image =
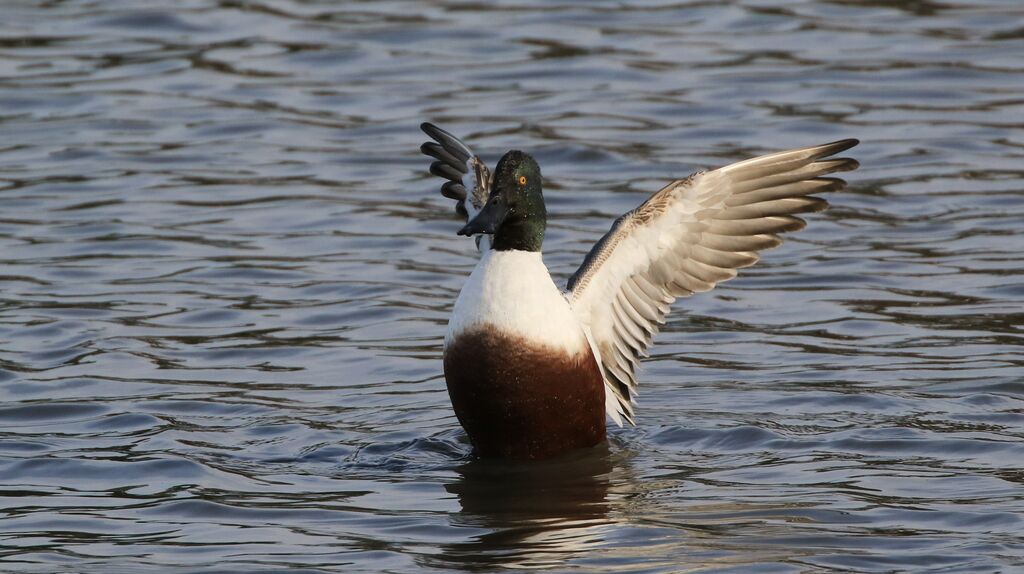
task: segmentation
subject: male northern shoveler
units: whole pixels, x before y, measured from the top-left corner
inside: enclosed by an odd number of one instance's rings
[[[440,193],[456,201],[456,210],[468,220],[457,234],[476,237],[482,255],[455,303],[444,345],[444,372],[454,411],[480,456],[544,458],[604,441],[606,414],[621,426],[624,419],[634,425],[637,367],[675,298],[709,290],[759,259],[758,251],[780,245],[779,233],[802,229],[806,223],[794,214],[824,210],[828,203],[810,194],[839,190],[846,182],[824,175],[858,168],[856,160],[830,157],[860,143],[853,139],[756,157],[669,183],[635,209],[621,216],[591,250],[563,292],[556,287],[540,255],[547,222],[540,168],[530,154],[510,150],[498,162],[493,173],[460,139],[428,122],[420,128],[435,141],[423,144],[420,151],[436,159],[429,171],[447,180]]]

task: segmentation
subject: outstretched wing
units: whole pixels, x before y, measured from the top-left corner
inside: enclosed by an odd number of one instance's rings
[[[434,141],[424,143],[420,148],[421,152],[437,160],[430,165],[430,173],[448,180],[441,187],[441,194],[456,201],[456,211],[468,220],[472,219],[488,200],[490,192],[491,176],[485,163],[477,156],[460,140],[448,132],[428,122],[423,122],[420,127]],[[478,236],[477,241],[478,248],[482,252],[489,249],[489,238]]]
[[[607,413],[621,426],[621,417],[633,423],[636,390],[635,369],[676,298],[712,289],[717,283],[735,277],[737,269],[752,265],[759,259],[758,251],[780,245],[779,233],[803,229],[805,222],[793,214],[824,210],[828,203],[809,194],[839,190],[846,182],[823,175],[856,169],[859,163],[852,159],[840,158],[824,159],[856,146],[859,141],[850,139],[827,144],[762,156],[672,182],[635,209],[617,219],[608,233],[594,246],[568,284],[570,302],[589,334],[605,376]]]

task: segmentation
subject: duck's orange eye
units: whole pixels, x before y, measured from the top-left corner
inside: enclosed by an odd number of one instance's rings
[[[518,181],[520,185],[525,185],[527,181],[527,178],[524,176],[520,176]]]

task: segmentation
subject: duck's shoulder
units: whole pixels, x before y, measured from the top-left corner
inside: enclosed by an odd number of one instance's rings
[[[525,341],[536,347],[548,347],[575,355],[587,346],[581,325],[564,293],[556,287],[539,253],[515,250],[503,251],[492,250],[484,254],[464,286],[455,304],[446,339],[446,347],[458,336],[469,337],[484,330],[512,339]]]

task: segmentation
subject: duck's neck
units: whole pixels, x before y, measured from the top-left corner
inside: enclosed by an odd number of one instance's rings
[[[492,249],[499,251],[506,251],[513,250],[535,252],[541,251],[546,226],[543,221],[523,221],[521,222],[508,222],[502,226],[494,236],[492,242]]]
[[[521,251],[540,252],[542,247],[546,229],[546,209],[542,199],[538,198],[534,200],[529,200],[518,206],[518,212],[506,219],[499,228],[493,237],[492,244],[492,249],[499,251],[517,250]]]

